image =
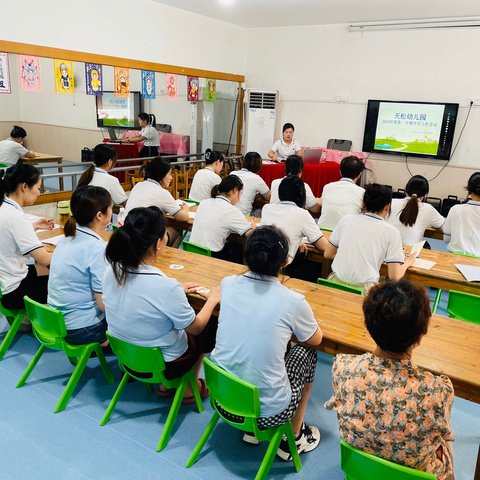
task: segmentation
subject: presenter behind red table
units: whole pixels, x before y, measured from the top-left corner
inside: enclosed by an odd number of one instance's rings
[[[145,146],[140,150],[139,155],[141,157],[153,157],[158,156],[159,147],[160,145],[158,132],[155,128],[156,120],[155,115],[151,114],[141,113],[138,116],[139,124],[142,129],[138,135],[123,139],[121,143],[135,143],[143,141]]]
[[[275,142],[268,154],[269,157],[274,160],[278,160],[280,162],[284,162],[288,156],[293,155],[298,155],[302,157],[303,153],[299,142],[293,138],[294,132],[294,128],[293,124],[289,123],[285,123],[282,129],[282,139]]]

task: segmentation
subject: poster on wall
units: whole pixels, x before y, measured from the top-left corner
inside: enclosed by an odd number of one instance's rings
[[[155,99],[155,72],[151,71],[146,71],[142,70],[142,97],[145,99]]]
[[[4,93],[5,94],[11,94],[10,76],[8,54],[0,51],[0,94]]]
[[[73,63],[70,61],[58,59],[54,59],[55,85],[55,89],[56,93],[74,94],[74,82]]]
[[[198,101],[199,89],[199,77],[193,76],[188,76],[187,79],[187,101],[193,102],[197,102]]]
[[[209,102],[215,103],[216,101],[216,81],[215,79],[207,78],[206,83],[207,87],[206,94],[206,101]]]
[[[88,95],[103,96],[103,76],[102,65],[98,64],[90,63],[85,63],[86,90],[86,94]]]
[[[20,80],[20,86],[22,91],[42,92],[41,74],[40,63],[40,58],[36,56],[25,55],[19,54],[18,56]]]
[[[178,78],[177,74],[172,74],[166,73],[165,76],[165,80],[166,84],[165,85],[166,99],[169,100],[178,100]]]
[[[119,67],[114,67],[114,81],[115,89],[114,93],[116,97],[130,97],[130,87],[129,72],[129,68]]]

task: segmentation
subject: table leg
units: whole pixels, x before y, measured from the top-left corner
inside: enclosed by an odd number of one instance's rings
[[[63,177],[59,177],[59,189],[60,191],[64,191],[64,181]],[[59,173],[63,173],[63,167],[58,167],[58,169]],[[58,162],[56,163],[60,163],[63,161],[61,160]]]
[[[477,461],[475,471],[473,480],[480,480],[480,446],[479,444],[479,449],[477,457]]]

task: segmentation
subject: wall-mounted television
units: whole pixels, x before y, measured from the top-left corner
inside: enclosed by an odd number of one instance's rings
[[[369,100],[368,103],[364,135],[362,151],[396,155],[403,155],[433,159],[449,160],[450,158],[455,127],[459,104],[447,103],[377,100]]]
[[[141,92],[130,92],[130,97],[115,97],[114,92],[103,91],[103,96],[96,96],[96,105],[97,127],[109,127],[131,129],[139,129],[138,116],[142,112],[141,97]]]

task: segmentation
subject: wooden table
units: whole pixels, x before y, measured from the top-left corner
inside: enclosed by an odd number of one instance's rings
[[[25,162],[29,164],[46,163],[55,163],[60,164],[63,158],[62,156],[46,154],[37,152],[35,152],[35,157],[31,158],[21,157]],[[59,177],[59,187],[60,191],[63,191],[64,187],[63,181],[63,177]],[[63,173],[63,167],[58,168],[59,173]],[[42,192],[43,194],[44,187],[42,182]]]

